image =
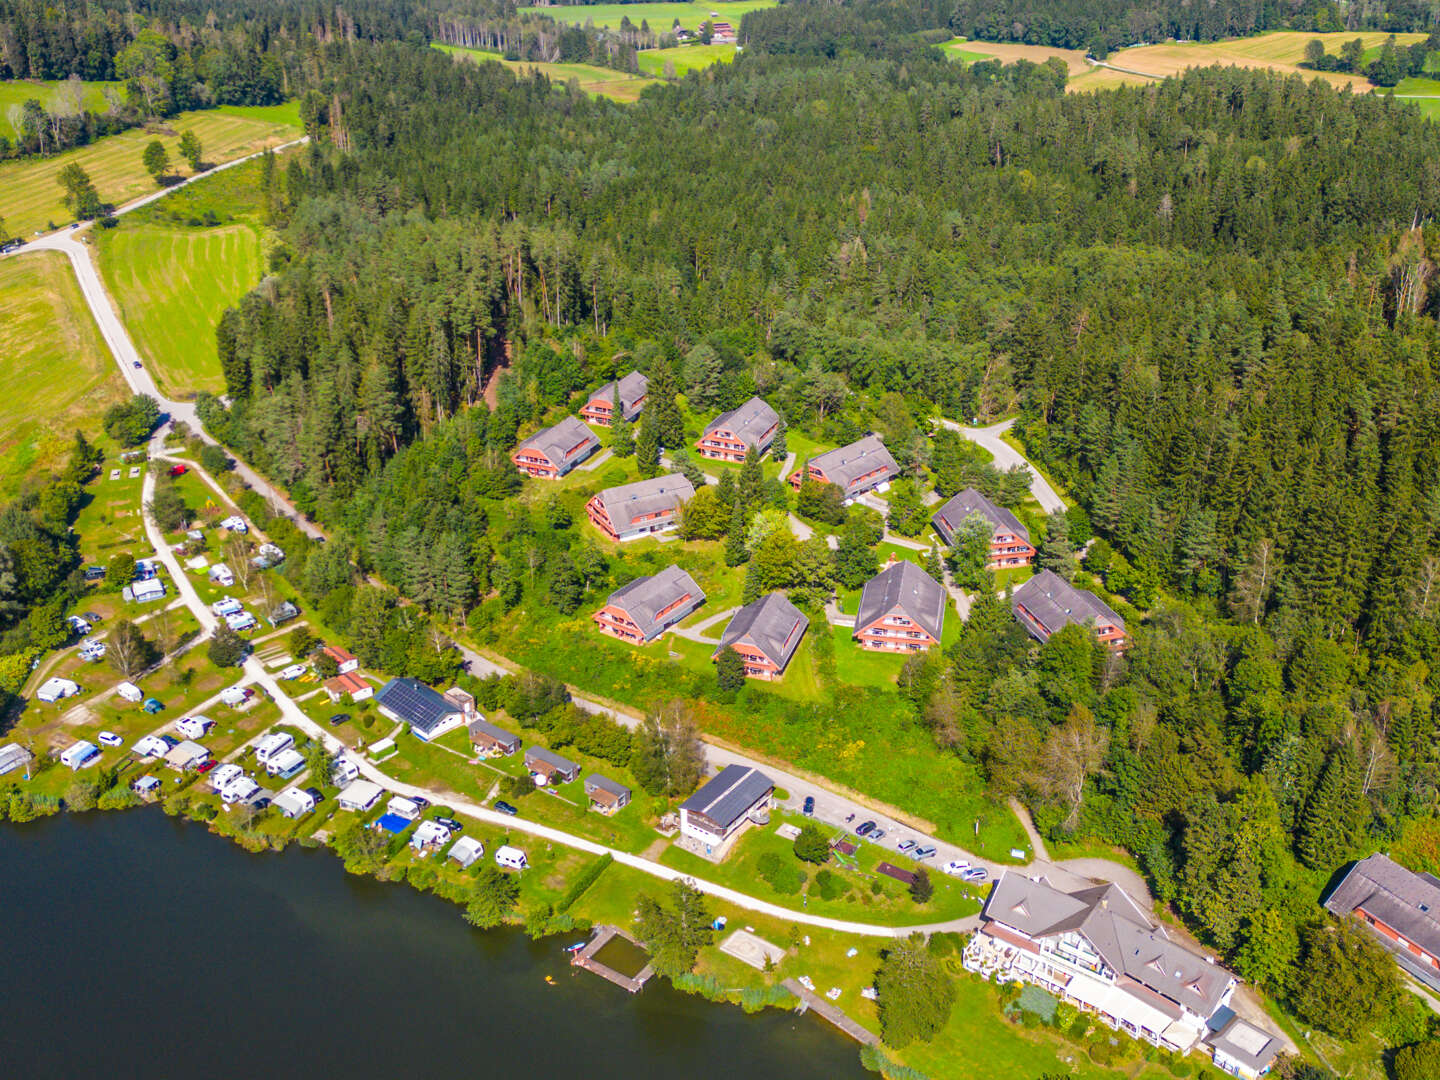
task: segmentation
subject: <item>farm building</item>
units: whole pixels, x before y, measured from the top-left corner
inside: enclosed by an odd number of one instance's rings
[[[749,449],[753,449],[762,456],[769,448],[779,429],[780,417],[770,405],[759,397],[753,397],[736,409],[722,413],[707,425],[701,437],[695,444],[701,456],[711,459],[734,462],[743,462]]]
[[[631,799],[631,789],[624,785],[601,775],[592,773],[585,779],[584,788],[591,807],[605,813],[612,813],[628,805]]]
[[[1114,651],[1122,651],[1127,645],[1124,620],[1107,605],[1092,593],[1075,587],[1051,571],[1044,570],[1020,586],[1012,595],[1011,604],[1015,617],[1033,637],[1042,642],[1064,626],[1073,623],[1090,627],[1099,641]]]
[[[840,489],[846,499],[851,499],[887,483],[899,474],[899,467],[879,437],[871,435],[846,446],[823,453],[809,460],[805,467],[792,473],[787,482],[798,489],[805,478],[834,485]]]
[[[950,547],[961,524],[970,516],[980,516],[991,529],[989,556],[986,566],[991,570],[1030,565],[1037,552],[1031,543],[1028,531],[1011,511],[994,503],[974,488],[967,488],[954,496],[942,505],[932,517],[932,524],[944,543]]]
[[[472,744],[477,751],[507,756],[514,753],[520,749],[522,741],[520,737],[483,719],[476,719],[469,724],[468,730]]]
[[[633,423],[641,414],[648,392],[648,379],[643,373],[631,372],[618,380],[618,401],[621,414],[626,421]],[[594,392],[579,412],[583,419],[598,426],[612,426],[617,395],[617,383],[612,381]]]
[[[622,542],[669,531],[678,527],[680,507],[694,495],[694,487],[688,479],[678,474],[670,474],[602,490],[586,503],[586,512],[592,524],[612,541]]]
[[[525,751],[525,766],[531,773],[551,784],[571,782],[578,777],[580,770],[579,765],[543,747],[532,746]]]
[[[374,695],[380,712],[391,719],[409,724],[412,735],[424,741],[430,741],[465,723],[464,709],[423,683],[407,677],[395,677],[388,682]]]
[[[714,654],[717,658],[726,648],[733,648],[744,659],[746,676],[769,681],[780,677],[796,651],[808,626],[808,619],[781,593],[770,593],[739,610],[731,619]]]
[[[898,560],[867,582],[862,591],[852,636],[864,649],[895,652],[919,652],[939,644],[942,634],[948,595],[945,589],[917,565],[907,560]]]
[[[600,443],[595,434],[575,417],[567,417],[558,424],[540,431],[521,442],[511,456],[512,463],[522,472],[534,477],[553,479],[564,476],[599,449]]]
[[[647,644],[698,609],[706,600],[705,594],[686,571],[673,564],[655,575],[638,578],[610,594],[605,606],[591,617],[601,632],[634,644]]]

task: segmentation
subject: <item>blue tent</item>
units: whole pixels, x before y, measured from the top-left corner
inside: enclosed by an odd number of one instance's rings
[[[378,827],[396,834],[402,833],[412,823],[406,819],[396,814],[387,813],[379,818],[377,822]]]

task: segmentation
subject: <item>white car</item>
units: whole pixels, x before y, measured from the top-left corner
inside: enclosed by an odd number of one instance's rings
[[[308,664],[302,663],[297,663],[283,669],[279,674],[279,678],[286,681],[297,679],[304,675],[308,669]]]
[[[969,869],[971,864],[965,860],[952,860],[944,863],[941,869],[945,874],[955,876],[961,876],[965,871]]]
[[[114,733],[106,731],[101,731],[98,736],[99,743],[105,746],[112,747],[118,747],[123,746],[123,739],[118,735]]]

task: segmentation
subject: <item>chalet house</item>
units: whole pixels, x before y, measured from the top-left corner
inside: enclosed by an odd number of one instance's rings
[[[591,807],[603,813],[614,813],[630,803],[632,793],[629,787],[599,774],[592,774],[586,777],[584,789]]]
[[[711,44],[735,44],[738,40],[736,32],[731,24],[727,22],[711,22]]]
[[[772,443],[779,428],[780,417],[770,405],[758,397],[753,397],[738,408],[721,414],[708,424],[695,446],[702,457],[723,461],[743,462],[749,449],[753,448],[758,455],[763,455]]]
[[[732,763],[702,786],[679,806],[681,836],[712,850],[736,835],[753,816],[760,817],[766,814],[774,787],[773,781],[755,768]]]
[[[464,710],[430,687],[412,678],[396,677],[387,682],[376,694],[375,698],[381,714],[395,721],[409,724],[412,735],[423,741],[430,741],[463,724],[465,720]]]
[[[324,683],[324,690],[332,703],[338,703],[346,698],[357,703],[371,698],[374,694],[374,687],[357,671],[352,670],[331,678]]]
[[[1099,641],[1115,651],[1121,651],[1128,645],[1123,619],[1095,595],[1087,591],[1076,588],[1051,571],[1044,570],[1020,586],[1013,594],[1011,604],[1014,615],[1033,637],[1042,642],[1067,624],[1074,623],[1091,627]]]
[[[620,542],[669,531],[677,528],[680,507],[694,495],[693,484],[681,474],[670,474],[602,490],[587,502],[586,511],[591,523],[611,540]]]
[[[1414,873],[1381,854],[1374,854],[1354,864],[1324,902],[1324,906],[1338,917],[1353,915],[1367,926],[1405,972],[1434,991],[1440,991],[1440,879],[1427,873]]]
[[[640,415],[648,393],[648,378],[639,372],[631,372],[618,381],[618,394],[621,415],[632,424]],[[607,427],[612,426],[617,390],[617,382],[611,382],[594,392],[580,411],[580,417],[595,425]]]
[[[573,782],[579,775],[581,769],[579,765],[543,747],[532,746],[525,751],[524,763],[529,772],[551,784]]]
[[[771,593],[741,608],[731,619],[714,654],[715,659],[727,648],[734,649],[744,659],[746,676],[769,681],[780,677],[793,656],[808,626],[808,619],[782,593]]]
[[[810,479],[840,487],[845,498],[851,499],[887,483],[899,474],[899,467],[878,436],[871,435],[847,446],[832,450],[811,459],[806,469],[797,470],[787,479],[794,488],[799,488],[807,472]]]
[[[1213,1020],[1229,1019],[1222,1011],[1231,999],[1238,981],[1227,970],[1177,942],[1116,884],[1105,884],[1065,893],[1045,881],[1008,871],[1001,874],[981,914],[982,926],[965,948],[962,961],[967,969],[988,978],[1034,984],[1092,1014],[1110,1027],[1181,1055],[1202,1045]]]
[[[706,596],[689,574],[674,564],[654,575],[638,578],[612,593],[604,607],[594,614],[593,619],[600,631],[633,644],[648,644],[699,608],[705,602]]]
[[[520,737],[483,719],[475,719],[469,725],[468,730],[472,744],[478,752],[507,756],[519,750],[522,741]]]
[[[895,562],[867,582],[862,591],[852,636],[864,649],[905,653],[922,651],[940,643],[948,595],[945,589],[918,566],[906,559]]]
[[[575,417],[567,417],[555,425],[537,432],[521,442],[511,456],[512,463],[524,473],[531,476],[550,479],[561,478],[599,449],[600,443],[596,435]]]
[[[338,674],[346,674],[356,671],[360,665],[359,659],[347,650],[338,646],[326,645],[321,650],[322,654],[328,656],[336,662]]]
[[[992,530],[987,568],[995,571],[1008,567],[1030,565],[1036,553],[1025,528],[1011,511],[997,505],[973,488],[967,488],[944,503],[932,518],[932,524],[947,547],[953,544],[954,536],[962,522],[972,515],[979,515],[988,522]]]

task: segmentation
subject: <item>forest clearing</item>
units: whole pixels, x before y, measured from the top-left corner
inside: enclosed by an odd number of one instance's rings
[[[646,87],[658,84],[656,80],[594,65],[573,63],[549,63],[507,60],[496,53],[436,43],[433,47],[457,57],[461,57],[476,63],[493,61],[501,64],[523,77],[533,72],[544,75],[556,83],[576,82],[583,93],[627,103],[635,101]]]

